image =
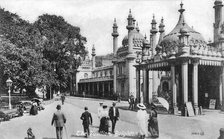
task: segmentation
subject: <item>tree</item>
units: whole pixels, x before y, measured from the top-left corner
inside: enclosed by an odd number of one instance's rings
[[[21,87],[32,88],[39,86],[48,85],[46,86],[58,85],[62,86],[66,88],[68,85],[68,79],[70,72],[70,65],[74,63],[72,59],[72,55],[69,56],[65,55],[69,52],[83,56],[85,55],[85,49],[84,44],[87,39],[80,34],[80,28],[72,26],[65,21],[62,16],[48,15],[46,14],[39,17],[37,21],[32,24],[22,19],[17,15],[4,10],[5,9],[0,8],[0,61],[1,67],[4,72],[4,78],[10,77],[14,80],[14,85]],[[56,72],[53,70],[56,68]],[[80,63],[76,63],[77,65]]]
[[[37,21],[33,24],[40,32],[42,36],[46,37],[47,41],[47,42],[44,46],[43,54],[46,59],[51,63],[55,63],[56,67],[56,73],[58,76],[57,80],[59,81],[58,87],[59,86],[66,88],[69,86],[72,87],[72,84],[69,85],[69,82],[72,82],[71,75],[73,70],[77,69],[80,64],[80,60],[75,59],[74,55],[80,55],[81,57],[85,57],[86,53],[84,43],[85,45],[86,39],[86,38],[81,35],[80,32],[80,28],[72,25],[68,23],[60,16],[44,14],[44,15],[39,16]]]

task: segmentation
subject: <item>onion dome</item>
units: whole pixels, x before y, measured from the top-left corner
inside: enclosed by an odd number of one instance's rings
[[[180,6],[182,7],[178,10],[180,13],[179,20],[175,27],[169,34],[165,35],[163,39],[160,44],[161,45],[167,47],[171,47],[171,46],[179,43],[179,38],[178,36],[181,32],[185,34],[187,32],[189,36],[188,41],[189,39],[189,44],[193,44],[197,43],[202,44],[206,44],[205,40],[204,39],[201,34],[193,29],[194,28],[189,27],[187,23],[184,23],[184,16],[183,11],[184,13],[185,9],[183,9],[183,5],[181,2]]]
[[[142,43],[144,39],[144,36],[139,32],[135,29],[133,30],[132,30],[131,34],[131,38],[133,38],[133,46],[136,47],[142,47]],[[127,35],[123,38],[122,42],[122,46],[126,46],[124,47],[128,46],[128,35]]]

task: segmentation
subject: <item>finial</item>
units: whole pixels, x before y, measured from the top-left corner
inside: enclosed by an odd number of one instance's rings
[[[163,23],[163,19],[164,20],[162,16],[161,23]]]
[[[180,9],[178,10],[181,14],[186,10],[184,9],[183,8],[183,4],[181,0]]]
[[[181,9],[183,8],[183,4],[182,0],[180,5]]]
[[[131,14],[131,9],[129,9],[129,13]]]
[[[116,18],[114,18],[114,23],[116,23]]]
[[[144,37],[146,41],[147,37],[145,32],[145,37]]]
[[[153,19],[155,19],[155,14],[153,12]]]

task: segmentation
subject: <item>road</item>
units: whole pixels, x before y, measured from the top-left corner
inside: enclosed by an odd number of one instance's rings
[[[93,118],[93,126],[90,127],[91,133],[91,139],[119,139],[123,138],[136,139],[138,138],[138,130],[136,120],[136,112],[127,110],[120,109],[120,119],[117,123],[116,128],[116,134],[105,136],[97,133],[99,123],[99,119],[97,117],[97,107],[99,106],[99,102],[105,102],[103,103],[111,107],[112,101],[106,100],[92,99],[86,98],[66,97],[66,103],[62,105],[62,109],[66,116],[67,120],[66,127],[66,131],[69,139],[83,139],[82,133],[83,129],[80,118],[81,114],[84,110],[84,107],[87,106],[92,114]],[[162,114],[158,115],[160,134],[159,139],[213,139],[218,138],[219,134],[219,129],[224,126],[224,114],[216,110],[206,110],[205,115],[201,116],[193,117],[185,117],[172,115]],[[31,127],[37,139],[56,139],[55,128],[51,124],[51,119],[56,109],[57,104],[61,104],[60,100],[47,105],[46,105],[44,111],[40,111],[38,115],[34,116],[26,115],[22,117],[15,118],[0,124],[0,139],[24,139],[26,136],[26,132],[29,127]],[[122,102],[117,104],[120,107],[126,107],[128,106],[127,102]],[[66,139],[65,129],[64,131],[64,138]]]

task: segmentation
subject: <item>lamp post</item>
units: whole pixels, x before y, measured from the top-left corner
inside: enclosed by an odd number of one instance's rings
[[[9,88],[8,92],[9,94],[9,109],[12,109],[11,102],[11,94],[10,87],[11,87],[13,82],[12,81],[9,77],[6,81],[7,88],[8,86]]]

